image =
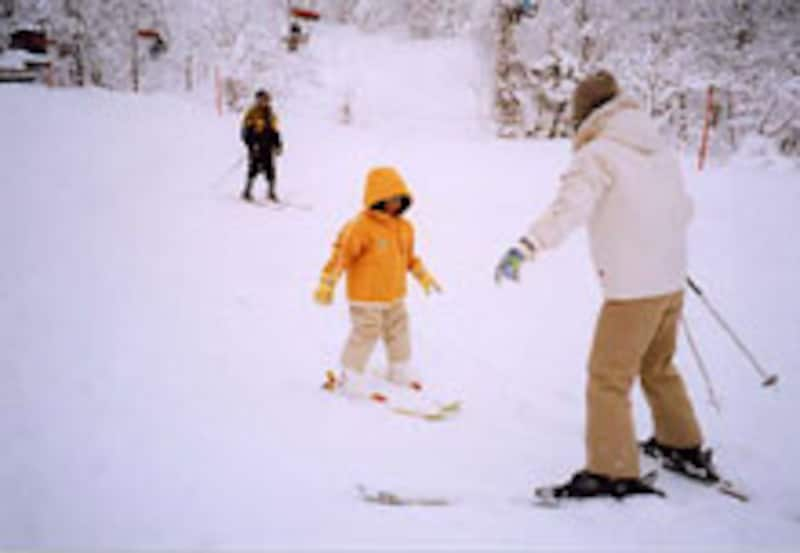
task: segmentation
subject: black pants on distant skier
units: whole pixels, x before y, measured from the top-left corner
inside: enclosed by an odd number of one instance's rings
[[[274,201],[278,200],[275,190],[276,176],[274,160],[271,151],[263,152],[257,146],[249,148],[247,179],[245,189],[241,197],[247,200],[252,200],[252,189],[255,178],[259,175],[263,173],[268,184],[268,188],[267,199]]]

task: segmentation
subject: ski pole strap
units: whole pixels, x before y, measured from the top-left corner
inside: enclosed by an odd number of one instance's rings
[[[522,246],[526,249],[526,253],[528,257],[533,257],[537,251],[537,249],[533,242],[526,236],[523,236],[519,241]]]

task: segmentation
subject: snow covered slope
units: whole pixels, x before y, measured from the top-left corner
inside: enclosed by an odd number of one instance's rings
[[[724,405],[721,415],[712,410],[684,347],[679,356],[711,445],[717,448],[721,466],[752,489],[752,502],[744,505],[665,476],[661,481],[670,498],[586,503],[565,511],[536,510],[525,502],[531,485],[563,479],[582,463],[584,365],[599,298],[581,232],[559,250],[526,267],[522,285],[496,288],[491,276],[497,257],[552,197],[558,173],[569,157],[568,143],[500,142],[480,130],[480,66],[466,41],[408,43],[390,35],[363,36],[332,27],[318,34],[319,48],[306,53],[321,75],[280,106],[287,150],[279,163],[279,193],[314,210],[268,210],[239,203],[242,167],[225,174],[241,153],[236,116],[216,117],[210,107],[181,98],[10,86],[0,88],[0,260],[0,439],[0,546],[7,548],[509,548],[779,547],[800,544],[800,445],[792,438],[797,411],[800,310],[796,214],[800,208],[800,174],[790,169],[741,164],[697,175],[687,168],[698,214],[692,229],[693,274],[769,368],[782,373],[780,387],[767,391],[693,298],[687,310]],[[410,216],[417,226],[420,252],[447,292],[427,299],[413,283],[409,299],[415,358],[430,387],[465,399],[464,412],[454,421],[435,424],[399,417],[374,406],[352,403],[320,392],[324,369],[334,367],[348,327],[342,288],[332,309],[317,308],[310,296],[336,230],[359,208],[363,175],[372,164],[396,163],[418,196]],[[449,497],[456,505],[426,509],[380,507],[358,501],[357,484]],[[355,83],[354,126],[337,124],[338,99],[349,82]],[[650,433],[646,410],[637,394],[636,407],[641,436]],[[476,82],[469,92],[454,82]]]

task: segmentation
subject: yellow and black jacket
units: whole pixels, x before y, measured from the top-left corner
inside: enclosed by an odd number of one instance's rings
[[[241,137],[244,142],[251,150],[255,148],[264,153],[270,153],[274,150],[280,150],[282,146],[281,136],[279,131],[277,118],[269,107],[265,108],[258,105],[254,105],[246,113],[242,122],[241,133]]]

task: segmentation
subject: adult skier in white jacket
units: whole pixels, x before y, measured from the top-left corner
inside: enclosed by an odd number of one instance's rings
[[[573,95],[574,159],[562,178],[557,197],[516,244],[508,250],[497,267],[496,278],[517,281],[523,261],[532,261],[540,252],[558,246],[575,228],[587,224],[592,258],[605,298],[596,326],[590,358],[587,392],[586,466],[559,488],[561,496],[623,495],[656,492],[639,478],[639,453],[635,436],[629,396],[635,379],[639,376],[653,416],[655,435],[649,443],[664,455],[677,456],[701,470],[711,471],[709,454],[701,450],[702,435],[682,379],[672,364],[687,272],[687,228],[692,216],[692,202],[687,195],[678,160],[635,100],[622,94],[612,74],[602,70],[580,82]]]

